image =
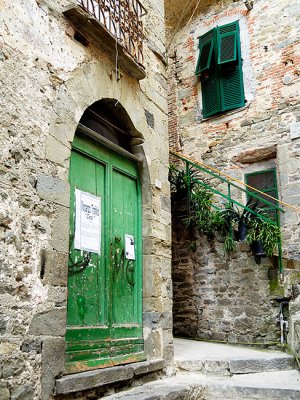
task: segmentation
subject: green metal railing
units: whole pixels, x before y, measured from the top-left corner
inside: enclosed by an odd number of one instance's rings
[[[171,151],[170,154],[185,164],[185,171],[187,179],[188,199],[191,195],[191,184],[195,183],[201,186],[219,196],[223,199],[227,200],[227,202],[233,205],[234,204],[244,210],[246,210],[253,215],[276,226],[280,229],[280,213],[285,212],[278,204],[286,205],[292,208],[294,208],[269,195],[234,178],[202,163],[193,160],[175,151]],[[267,214],[263,214],[259,213],[237,200],[233,198],[232,193],[233,188],[238,190],[239,193],[244,193],[249,198],[254,199],[260,203],[263,203],[266,208],[275,212],[275,217],[273,221]],[[208,178],[215,178],[219,183],[223,183],[227,185],[227,194],[223,193],[217,187],[213,187],[203,181],[196,176],[191,176],[191,171],[197,170],[208,175]],[[281,238],[277,242],[279,271],[282,276],[283,270],[282,245]],[[222,210],[217,205],[213,204],[212,207],[217,210]],[[275,204],[265,198],[266,197],[276,202]]]

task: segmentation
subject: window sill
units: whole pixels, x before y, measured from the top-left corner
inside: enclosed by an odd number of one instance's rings
[[[200,119],[199,122],[200,123],[210,121],[214,119],[218,120],[219,123],[221,119],[222,121],[220,122],[226,122],[227,119],[231,119],[230,117],[235,114],[237,114],[244,111],[248,109],[250,104],[248,104],[244,106],[237,109],[232,110],[227,112],[223,114],[219,114],[215,115],[205,118]],[[224,121],[222,120],[223,118],[224,120]]]
[[[140,64],[136,62],[120,43],[116,42],[116,38],[98,21],[79,6],[74,6],[74,5],[63,12],[64,16],[78,29],[78,32],[88,39],[98,47],[102,48],[115,63],[116,55],[118,55],[118,63],[120,67],[130,75],[139,80],[145,79],[146,75],[144,67]]]
[[[67,394],[91,389],[118,382],[127,380],[149,373],[161,370],[164,368],[164,360],[160,359],[153,360],[130,364],[108,368],[98,369],[64,376],[56,380],[56,394]]]

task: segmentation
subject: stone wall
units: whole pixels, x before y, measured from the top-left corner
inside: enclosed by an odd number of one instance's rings
[[[236,242],[236,249],[233,253],[225,255],[223,249],[223,243],[215,239],[209,239],[206,235],[197,233],[195,229],[187,229],[182,222],[182,205],[177,201],[172,201],[173,240],[172,245],[173,266],[172,270],[174,306],[173,307],[174,335],[179,336],[237,343],[271,343],[280,341],[280,331],[278,321],[279,310],[278,293],[278,287],[273,285],[277,280],[277,271],[268,258],[262,258],[260,266],[256,263],[249,246],[245,243]]]
[[[242,1],[225,0],[221,2],[204,2],[184,26],[174,26],[168,36],[173,37],[169,50],[169,70],[177,84],[170,87],[169,98],[178,98],[177,107],[169,108],[169,119],[177,118],[178,126],[171,124],[169,133],[172,145],[183,153],[218,169],[234,177],[243,181],[246,173],[263,170],[271,166],[276,166],[280,199],[296,207],[300,207],[300,140],[299,136],[300,88],[299,70],[300,58],[299,29],[298,21],[300,10],[299,5],[287,0],[278,2],[256,0],[252,11],[248,11]],[[246,103],[245,107],[206,119],[202,117],[201,83],[194,73],[198,55],[198,37],[212,28],[239,20],[243,66],[243,74]],[[284,207],[285,213],[281,215],[283,250],[286,267],[291,262],[298,262],[300,258],[299,235],[300,212]],[[206,244],[203,250],[204,255],[207,249]],[[239,200],[247,201],[240,196]]]
[[[143,3],[148,12],[145,22],[145,55],[146,79],[140,82],[123,72],[122,80],[115,82],[115,64],[103,51],[89,43],[76,41],[74,28],[63,16],[62,11],[76,1],[60,0],[22,0],[15,2],[4,0],[0,6],[1,31],[0,38],[1,123],[0,201],[0,332],[1,336],[0,399],[48,400],[53,393],[55,378],[64,372],[67,287],[67,271],[69,224],[69,194],[68,173],[71,143],[78,123],[85,109],[96,101],[105,98],[118,100],[126,111],[139,135],[144,137],[144,144],[134,148],[134,152],[144,161],[141,172],[143,199],[144,276],[144,328],[145,348],[147,359],[164,358],[169,364],[172,357],[172,338],[169,186],[167,181],[168,157],[166,78],[164,59],[164,23],[163,0],[148,0]]]

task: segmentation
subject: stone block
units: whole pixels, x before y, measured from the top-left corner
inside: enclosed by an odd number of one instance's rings
[[[57,307],[66,305],[67,299],[67,287],[50,287],[48,291],[48,301],[53,302],[54,302]]]
[[[64,336],[66,328],[66,310],[65,306],[60,308],[56,308],[39,313],[34,315],[31,322],[29,329],[29,334],[33,335],[58,336]]]
[[[42,361],[41,381],[42,393],[42,400],[48,400],[53,392],[55,385],[55,378],[63,373],[65,364],[65,340],[62,338],[58,338],[48,337],[43,340]]]
[[[66,253],[62,253],[52,250],[43,250],[42,255],[42,262],[41,275],[43,283],[48,284],[54,286],[67,286],[68,268],[68,256]]]
[[[6,331],[7,324],[8,320],[8,316],[5,314],[1,313],[0,316],[0,334],[4,334]]]
[[[37,184],[36,189],[38,194],[42,199],[50,201],[64,206],[69,207],[70,195],[70,187],[69,183],[53,177],[52,176],[48,176],[44,174],[39,174],[37,177]]]
[[[46,141],[46,147],[45,154],[47,159],[62,166],[66,167],[67,161],[70,157],[71,151],[71,149],[63,144],[52,136],[49,136]]]
[[[34,398],[34,389],[32,385],[30,384],[23,384],[25,385],[15,386],[13,387],[11,391],[11,395],[10,400],[33,400]]]
[[[184,89],[179,89],[178,92],[178,99],[180,100],[190,97],[192,92],[191,89],[192,88],[186,88]]]
[[[93,371],[84,372],[76,374],[68,375],[56,380],[56,394],[64,394],[96,388],[105,385],[133,378],[134,372],[132,366],[121,366],[104,369]]]
[[[55,212],[55,216],[51,226],[52,230],[52,234],[51,243],[54,249],[59,252],[65,253],[69,253],[69,219],[70,217],[68,208],[61,206],[57,206]]]
[[[0,399],[3,400],[9,400],[11,399],[10,394],[10,393],[9,389],[5,386],[1,387],[0,388]]]
[[[19,375],[23,370],[24,368],[24,361],[20,359],[19,359],[16,358],[5,361],[3,361],[3,365],[2,374],[4,379]]]
[[[145,353],[151,357],[152,358],[158,358],[162,357],[163,346],[162,343],[162,334],[161,330],[155,330],[157,331],[151,330],[145,341]]]
[[[160,197],[161,201],[161,208],[166,211],[170,213],[171,211],[171,199],[167,196],[162,196]]]
[[[21,345],[21,351],[25,353],[30,353],[28,352],[34,351],[38,354],[41,353],[42,348],[42,344],[41,340],[37,339],[26,339]]]
[[[158,371],[164,368],[165,364],[164,366],[165,363],[163,359],[160,359],[156,360],[151,360],[149,361],[132,364],[132,367],[134,371],[134,375],[136,376],[144,374],[151,372]]]

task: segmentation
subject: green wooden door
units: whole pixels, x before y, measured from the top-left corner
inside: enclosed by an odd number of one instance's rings
[[[135,163],[108,149],[101,147],[81,136],[76,136],[73,142],[69,178],[71,189],[70,212],[70,250],[68,288],[68,313],[66,338],[67,344],[67,357],[66,372],[71,373],[96,368],[137,361],[144,359],[142,331],[142,253],[141,230],[141,200],[138,173]],[[74,243],[76,219],[75,189],[96,196],[100,205],[101,224],[99,229],[100,253],[78,249]],[[126,247],[125,242],[131,245]]]

